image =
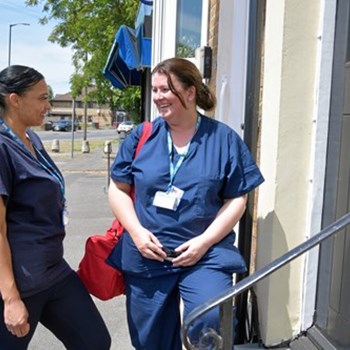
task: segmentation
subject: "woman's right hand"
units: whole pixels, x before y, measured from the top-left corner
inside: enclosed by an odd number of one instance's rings
[[[23,337],[27,335],[30,329],[30,326],[28,320],[29,315],[26,306],[20,298],[15,299],[8,302],[4,301],[4,321],[9,332],[18,337]]]
[[[139,251],[143,257],[150,259],[155,260],[162,262],[166,256],[166,255],[162,248],[162,245],[155,235],[145,229],[143,230],[144,231],[132,236],[134,243]]]
[[[109,199],[112,210],[117,218],[124,218],[121,222],[123,226],[129,233],[135,245],[142,256],[149,259],[160,261],[163,262],[166,255],[162,249],[162,245],[154,234],[142,226],[139,221],[135,211],[133,202],[130,196],[130,192],[131,188],[130,184],[111,181],[109,189]]]

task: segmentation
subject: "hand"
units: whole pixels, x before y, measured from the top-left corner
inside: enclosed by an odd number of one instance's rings
[[[23,337],[27,335],[30,329],[30,326],[28,320],[29,315],[25,305],[21,299],[17,299],[7,303],[5,301],[4,310],[4,320],[7,328],[9,332],[18,337]]]
[[[135,245],[143,257],[154,260],[160,261],[162,262],[166,256],[165,252],[162,249],[162,245],[159,241],[155,235],[154,235],[149,231],[145,229],[142,233],[138,234],[136,237],[132,237]]]
[[[207,243],[202,236],[198,236],[184,243],[175,249],[177,251],[182,253],[177,257],[172,260],[174,266],[193,266],[202,258],[209,248]]]

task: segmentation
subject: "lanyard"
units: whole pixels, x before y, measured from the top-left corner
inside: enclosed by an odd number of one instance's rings
[[[173,185],[174,178],[187,155],[189,151],[190,146],[192,142],[192,138],[191,140],[187,145],[183,153],[179,154],[179,157],[175,165],[172,160],[173,156],[173,143],[169,130],[167,132],[167,133],[168,155],[169,153],[169,164],[170,182],[168,187],[168,191],[170,191]],[[194,134],[195,134],[199,127],[201,121],[201,117],[199,115],[197,118],[196,126]]]
[[[44,170],[52,176],[53,176],[60,186],[61,191],[63,199],[63,204],[65,204],[65,189],[64,180],[61,174],[56,170],[53,167],[38,148],[34,145],[33,146],[36,152],[37,152],[38,158],[35,158],[32,153],[28,151],[28,150],[22,141],[4,121],[0,117],[0,125],[9,136],[16,142],[27,152],[37,161]]]
[[[46,171],[52,176],[53,176],[60,186],[61,191],[63,198],[63,202],[65,205],[65,187],[64,180],[62,176],[52,165],[45,157],[41,151],[34,145],[33,146],[38,156],[38,161],[42,168]]]

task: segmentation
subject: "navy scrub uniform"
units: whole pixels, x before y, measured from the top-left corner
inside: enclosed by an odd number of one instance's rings
[[[63,206],[63,198],[62,187],[53,174],[61,176],[60,172],[44,149],[39,137],[29,128],[27,132],[35,148],[45,159],[46,166],[52,167],[51,171],[45,170],[38,160],[19,142],[12,138],[5,129],[0,127],[0,194],[3,198],[6,206],[7,238],[10,246],[13,268],[17,287],[29,313],[30,332],[27,336],[20,338],[13,336],[5,327],[3,314],[4,304],[0,297],[0,349],[26,349],[39,321],[56,335],[65,345],[67,349],[110,349],[110,337],[103,321],[95,305],[76,274],[72,270],[63,257],[63,241],[65,234],[62,216]]]
[[[248,193],[263,182],[263,178],[247,147],[236,133],[227,125],[202,115],[200,124],[190,144],[188,154],[175,176],[173,185],[185,192],[176,211],[160,208],[152,205],[156,191],[166,191],[170,182],[168,145],[167,140],[167,123],[161,118],[157,118],[153,123],[152,133],[136,158],[132,159],[141,134],[142,125],[136,128],[122,144],[111,169],[111,178],[116,181],[135,185],[135,209],[140,223],[154,234],[164,246],[175,248],[188,240],[201,234],[215,218],[225,199],[235,198]],[[222,241],[211,247],[198,263],[192,267],[181,268],[172,266],[169,262],[160,262],[144,258],[138,251],[127,231],[110,256],[109,263],[122,270],[126,277],[128,322],[133,344],[137,349],[158,350],[174,350],[181,349],[178,307],[179,295],[184,301],[184,311],[185,315],[198,305],[232,285],[232,274],[246,271],[245,262],[234,244],[236,234],[232,231]],[[218,319],[215,310],[200,326],[217,328]],[[178,155],[173,148],[173,162],[177,163]],[[198,338],[198,332],[193,328],[194,337]],[[174,338],[172,344],[168,343],[168,337]]]

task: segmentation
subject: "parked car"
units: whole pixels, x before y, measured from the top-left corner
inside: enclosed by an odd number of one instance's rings
[[[72,122],[73,121],[64,119],[65,120],[60,120],[54,123],[53,122],[52,129],[54,131],[71,131],[72,129]],[[77,125],[75,123],[74,128],[74,132],[77,128]]]
[[[52,121],[45,121],[45,124],[44,122],[43,127],[45,131],[52,130],[53,125]]]
[[[119,124],[117,128],[117,132],[120,133],[122,132],[127,133],[131,132],[135,126],[132,121],[124,121]]]
[[[127,112],[124,110],[117,110],[115,114],[117,120],[123,119],[127,117]]]

